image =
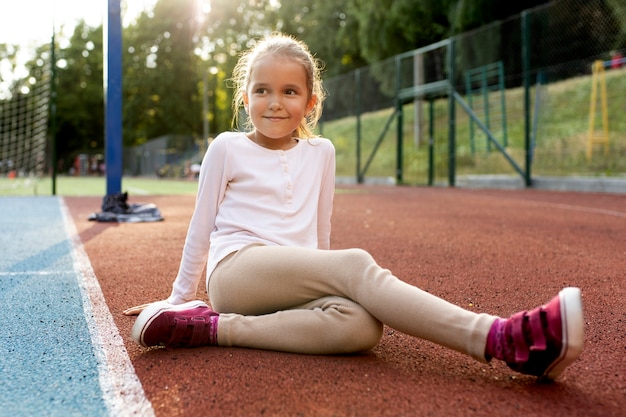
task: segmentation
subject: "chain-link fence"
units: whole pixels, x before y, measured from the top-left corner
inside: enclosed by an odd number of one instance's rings
[[[39,49],[40,58],[33,63],[33,70],[28,78],[20,77],[18,73],[5,65],[0,68],[0,177],[9,179],[0,183],[0,188],[30,187],[43,175],[47,164],[49,102],[51,95],[51,77],[50,50],[49,45],[44,45]],[[5,46],[2,56],[11,56],[16,63],[22,59],[23,55],[9,46]]]
[[[123,174],[129,176],[136,176],[166,178],[191,178],[198,172],[193,168],[201,163],[201,159],[208,145],[188,135],[166,135],[147,142],[139,146],[124,148],[123,163]]]
[[[394,177],[408,183],[448,182],[451,177],[489,174],[547,176],[622,176],[626,175],[626,120],[622,117],[626,107],[626,4],[621,0],[560,0],[441,42],[326,81],[329,93],[322,125],[322,134],[332,139],[337,146],[338,176]]]

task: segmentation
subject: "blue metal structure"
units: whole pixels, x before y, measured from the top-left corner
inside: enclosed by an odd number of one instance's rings
[[[105,99],[105,150],[106,172],[106,195],[121,193],[122,163],[122,153],[123,149],[122,140],[122,33],[120,0],[108,0],[108,11],[105,29],[105,55],[106,59],[104,79]]]

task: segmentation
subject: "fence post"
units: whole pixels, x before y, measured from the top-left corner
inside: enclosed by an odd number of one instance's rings
[[[361,185],[364,181],[364,176],[361,170],[361,101],[361,70],[360,68],[355,71],[355,102],[356,124],[356,165],[357,183]]]
[[[524,96],[524,131],[525,153],[525,184],[528,188],[532,185],[531,170],[532,159],[531,138],[530,102],[530,23],[530,15],[526,9],[521,13],[522,35],[522,56],[523,74]]]
[[[428,99],[429,107],[429,113],[428,148],[428,185],[433,187],[434,181],[434,99],[430,98]]]
[[[422,105],[424,101],[422,97],[414,97],[414,143],[417,148],[423,141],[423,137],[424,135],[422,131],[423,113]],[[415,53],[413,59],[413,65],[414,69],[413,74],[413,86],[421,86],[425,84],[424,67],[424,62],[423,53]],[[400,84],[398,91],[403,87]]]
[[[396,184],[401,184],[403,181],[403,142],[404,138],[403,131],[403,104],[399,96],[402,83],[401,80],[402,73],[401,68],[401,61],[397,56],[395,60],[396,72],[396,94],[395,92],[396,99],[397,121],[397,137],[396,160]]]
[[[55,28],[53,23],[53,31],[51,41],[51,76],[50,83],[51,93],[49,109],[50,123],[50,133],[52,157],[51,159],[52,163],[52,195],[57,195],[58,156],[57,141],[57,90],[56,51]]]
[[[397,98],[396,102],[397,120],[397,135],[396,164],[396,185],[402,184],[403,180],[403,121],[403,105],[401,100]]]
[[[455,147],[456,149],[455,127],[456,123],[455,116],[455,100],[454,96],[455,88],[455,47],[456,41],[454,37],[451,37],[448,49],[447,65],[448,67],[448,90],[449,98],[448,96],[449,131],[448,140],[449,170],[448,174],[449,180],[449,186],[454,187],[455,185]]]

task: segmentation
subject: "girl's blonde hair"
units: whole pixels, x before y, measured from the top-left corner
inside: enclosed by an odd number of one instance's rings
[[[306,73],[308,100],[316,96],[315,105],[300,123],[294,134],[295,137],[304,139],[315,137],[314,131],[322,112],[322,104],[325,98],[325,93],[321,79],[321,62],[314,57],[306,44],[288,35],[276,32],[267,36],[260,41],[251,49],[242,55],[234,69],[232,80],[235,88],[232,106],[233,112],[233,125],[237,126],[239,112],[244,104],[244,95],[248,87],[250,76],[256,61],[261,58],[272,55],[276,55],[294,60],[302,65]],[[246,128],[253,128],[249,118],[246,122]]]

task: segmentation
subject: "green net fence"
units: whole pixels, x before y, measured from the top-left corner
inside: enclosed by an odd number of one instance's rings
[[[403,183],[448,182],[452,163],[456,176],[489,175],[520,176],[519,169],[526,171],[528,162],[533,176],[626,176],[626,120],[622,117],[626,104],[626,15],[626,3],[620,0],[561,0],[456,36],[447,41],[401,55],[345,75],[325,80],[329,93],[322,125],[322,134],[333,139],[337,148],[339,176],[355,176],[366,168],[365,177],[397,178],[399,166]],[[455,101],[452,109],[449,100],[449,80],[462,102]],[[401,118],[394,114],[398,101],[402,103]],[[450,142],[450,131],[453,127],[455,142]],[[491,139],[480,126],[488,128]],[[394,123],[386,128],[391,117]]]

